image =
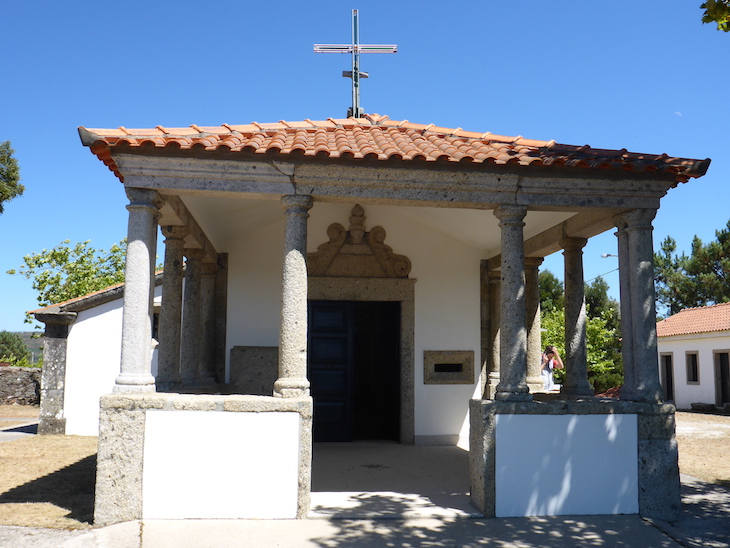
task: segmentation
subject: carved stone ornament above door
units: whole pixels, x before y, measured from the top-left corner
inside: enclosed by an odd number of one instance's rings
[[[318,251],[307,255],[308,276],[327,277],[397,278],[407,278],[411,269],[411,262],[406,256],[393,253],[392,248],[385,244],[386,232],[382,226],[373,227],[369,232],[365,230],[365,210],[358,204],[353,208],[350,220],[350,229],[346,230],[340,223],[332,223],[327,230],[329,241],[319,246]]]

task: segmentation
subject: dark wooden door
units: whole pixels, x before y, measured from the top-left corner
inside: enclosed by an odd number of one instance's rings
[[[664,393],[664,401],[674,401],[674,390],[673,367],[673,360],[671,354],[661,355],[662,371],[661,380]]]
[[[308,373],[314,405],[314,418],[313,435],[314,441],[347,441],[373,439],[399,440],[400,432],[400,302],[309,301],[309,330]]]
[[[353,323],[352,302],[311,301],[309,306],[308,375],[311,385],[310,389],[314,402],[314,441],[352,441],[353,365]]]
[[[730,355],[726,352],[717,352],[715,355],[716,381],[716,405],[720,406],[724,406],[725,403],[730,403]]]

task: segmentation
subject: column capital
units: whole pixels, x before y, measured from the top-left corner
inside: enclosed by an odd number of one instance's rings
[[[524,226],[523,220],[527,212],[527,206],[513,205],[501,205],[494,209],[493,213],[500,221],[500,226],[504,223],[510,224],[513,223],[520,223]]]
[[[36,320],[47,325],[69,325],[73,323],[77,317],[77,312],[59,312],[57,313],[35,313],[34,316]]]
[[[195,248],[189,248],[184,250],[184,255],[189,259],[202,262],[202,260],[206,257],[206,253],[203,249]]]
[[[650,228],[652,227],[652,223],[657,213],[657,209],[649,208],[640,208],[618,215],[614,219],[614,223],[620,231],[622,228],[641,227]]]
[[[539,268],[544,261],[544,257],[525,257],[525,267],[528,268]]]
[[[287,213],[306,213],[313,205],[314,199],[309,195],[284,195],[281,199],[281,203]],[[296,211],[301,208],[303,211]]]
[[[127,208],[134,207],[149,207],[158,210],[165,204],[164,200],[157,191],[149,189],[128,187],[125,191],[130,202]]]
[[[160,227],[163,235],[166,238],[165,243],[169,240],[183,240],[189,233],[187,227],[180,225],[165,225]]]
[[[565,250],[571,250],[578,251],[583,249],[587,243],[588,240],[585,238],[571,237],[565,237],[560,239],[559,245]]]
[[[35,313],[34,316],[36,320],[45,324],[44,335],[47,339],[53,338],[64,339],[68,338],[69,326],[77,319],[77,312],[59,312],[57,313]]]

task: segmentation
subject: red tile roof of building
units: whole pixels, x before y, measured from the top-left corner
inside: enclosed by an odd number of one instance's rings
[[[723,331],[730,331],[730,303],[724,303],[703,307],[691,308],[683,310],[672,316],[657,323],[657,336],[662,337]]]
[[[559,144],[554,141],[544,141],[474,132],[394,120],[375,114],[361,118],[329,119],[322,121],[303,120],[299,122],[257,123],[208,127],[167,128],[160,126],[150,129],[96,129],[78,128],[82,142],[122,180],[121,174],[109,150],[113,147],[151,147],[172,150],[246,152],[256,154],[276,154],[308,158],[331,158],[486,164],[604,169],[668,173],[674,175],[677,182],[704,175],[711,160],[698,160],[629,152],[625,149],[619,150],[594,149],[587,145],[579,146]]]

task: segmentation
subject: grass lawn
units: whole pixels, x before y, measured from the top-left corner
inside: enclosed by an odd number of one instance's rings
[[[30,436],[0,444],[0,525],[8,525],[74,529],[89,528],[92,524],[97,443],[97,437],[66,436],[55,435],[51,436]],[[26,423],[38,418],[38,406],[2,405],[0,409],[0,428],[10,428],[15,424]]]

